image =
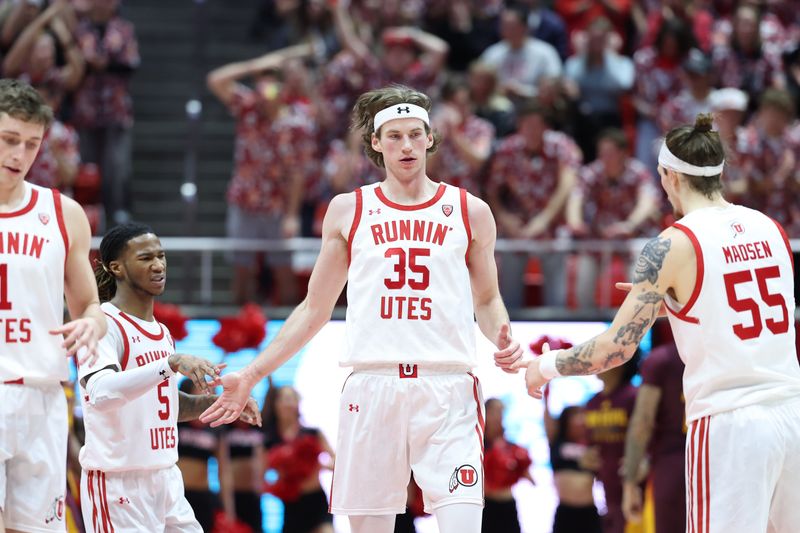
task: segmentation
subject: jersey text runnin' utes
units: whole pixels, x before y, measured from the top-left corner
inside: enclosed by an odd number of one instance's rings
[[[356,190],[356,210],[348,241],[349,253],[347,327],[348,350],[341,364],[433,363],[474,367],[476,363],[474,318],[467,255],[471,239],[465,191],[445,184],[440,184],[435,196],[426,202],[414,206],[396,204],[384,196],[379,183]]]

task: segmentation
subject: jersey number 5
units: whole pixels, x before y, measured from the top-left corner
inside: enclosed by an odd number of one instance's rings
[[[426,248],[409,248],[408,253],[402,248],[394,247],[386,250],[384,255],[387,258],[397,257],[396,262],[394,264],[394,270],[396,277],[385,278],[384,283],[387,289],[394,290],[400,289],[407,283],[410,288],[416,290],[425,290],[429,286],[430,278],[430,271],[428,267],[424,265],[417,264],[417,257],[430,257],[430,249]],[[419,275],[414,278],[407,277],[407,268],[411,273]]]
[[[158,386],[157,391],[158,399],[162,406],[158,411],[158,415],[161,420],[168,420],[170,415],[170,408],[169,397],[167,387],[169,387],[169,381],[162,381]]]
[[[744,270],[725,274],[724,279],[728,302],[731,308],[738,312],[750,312],[752,319],[752,326],[746,326],[742,323],[733,325],[733,331],[736,336],[743,340],[758,338],[762,332],[764,324],[775,335],[787,333],[790,326],[787,306],[783,295],[770,293],[767,284],[767,280],[780,277],[780,271],[778,265],[750,270]],[[751,298],[738,298],[736,292],[736,285],[753,281],[753,273],[754,273],[762,302],[768,307],[777,307],[781,309],[782,317],[779,321],[769,318],[762,322],[762,317],[759,303]]]

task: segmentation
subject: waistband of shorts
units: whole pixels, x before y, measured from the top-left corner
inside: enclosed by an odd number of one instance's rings
[[[431,363],[389,363],[385,364],[377,364],[355,365],[352,373],[391,376],[401,378],[410,378],[445,375],[462,375],[471,372],[471,367],[464,365],[441,364]]]
[[[9,385],[28,386],[39,387],[60,386],[61,382],[59,380],[55,380],[51,378],[17,378],[15,379],[1,380],[0,385]]]

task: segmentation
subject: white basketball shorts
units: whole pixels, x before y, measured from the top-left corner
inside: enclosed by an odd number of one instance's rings
[[[800,399],[787,403],[749,406],[702,418],[692,422],[688,430],[686,454],[687,506],[687,533],[724,533],[741,532],[794,533],[800,529]]]
[[[423,494],[426,513],[452,503],[473,503],[483,506],[483,447],[484,413],[482,394],[478,379],[465,369],[408,364],[356,368],[345,383],[341,398],[335,468],[332,485],[330,509],[332,513],[348,515],[384,515],[405,513],[408,484],[412,473]]]
[[[32,532],[42,532],[65,531],[65,502],[68,418],[66,397],[60,383],[39,385],[19,384],[0,384],[0,510],[7,528]]]
[[[123,472],[82,471],[81,480],[81,504],[86,533],[131,533],[152,532],[181,533],[204,533],[185,497],[182,474],[176,465],[164,469]]]

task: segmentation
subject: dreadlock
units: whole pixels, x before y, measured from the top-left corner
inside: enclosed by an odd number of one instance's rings
[[[150,227],[144,224],[134,222],[130,222],[113,227],[103,238],[99,248],[100,258],[95,268],[95,277],[101,302],[110,301],[116,294],[116,279],[110,270],[110,263],[118,259],[126,247],[129,241],[141,235],[153,233]]]

